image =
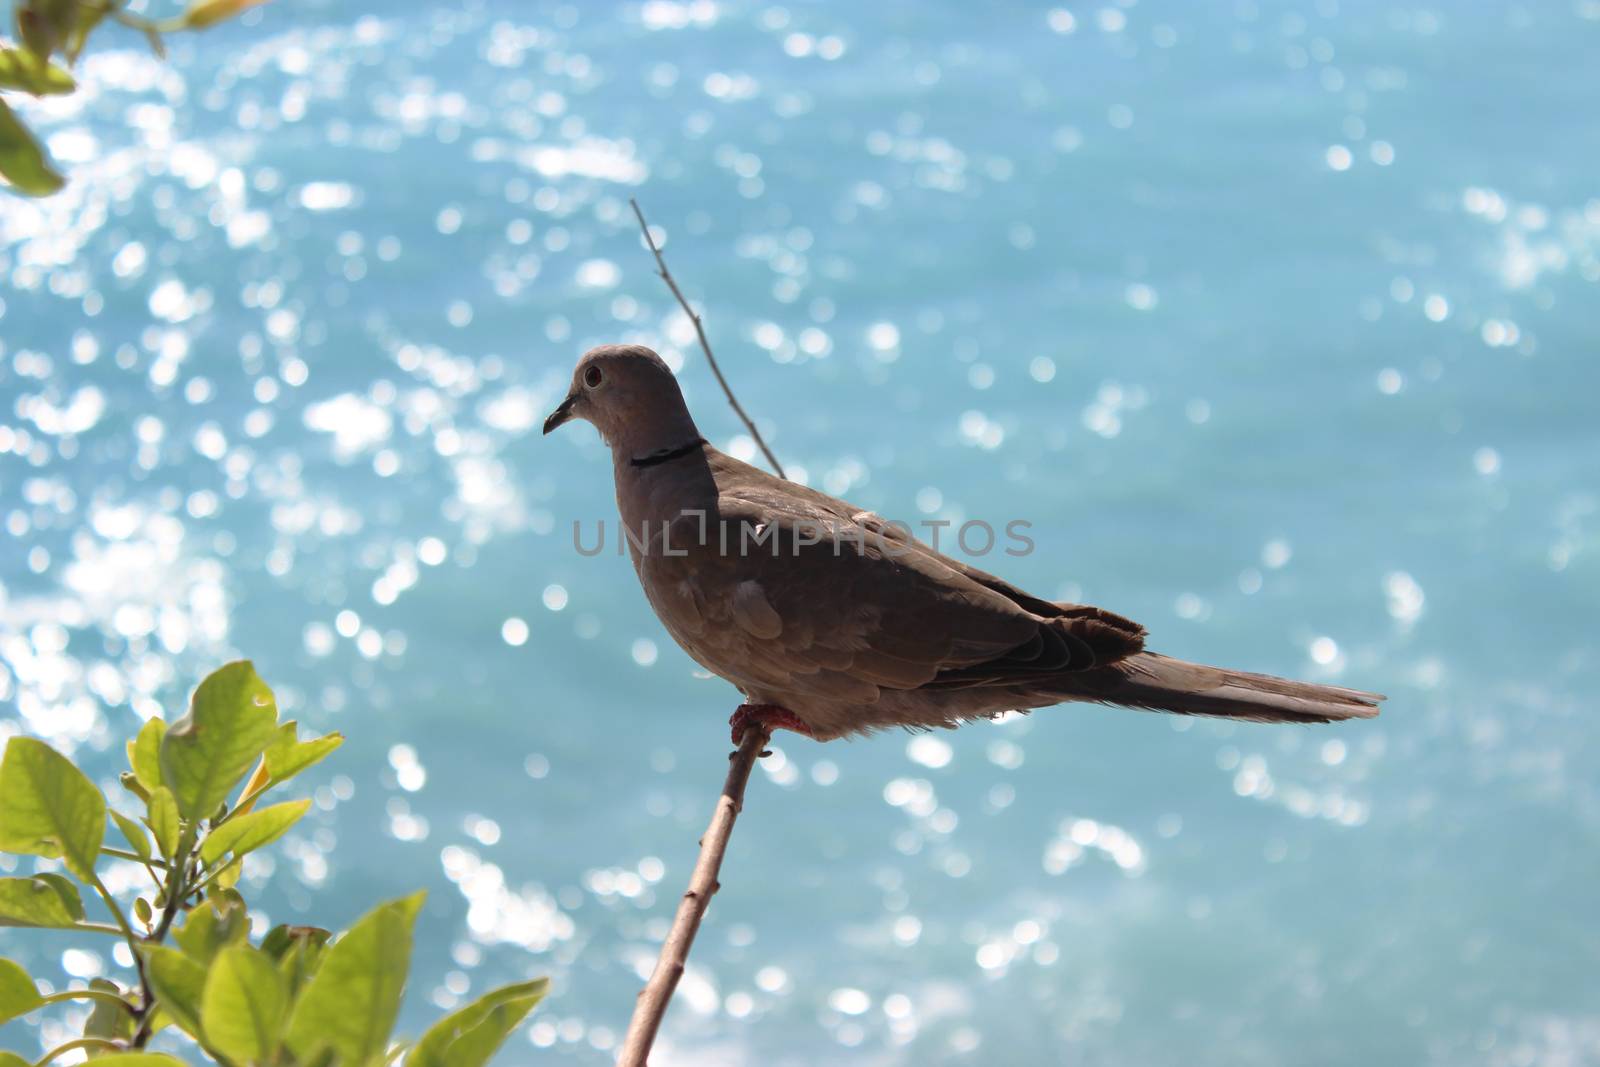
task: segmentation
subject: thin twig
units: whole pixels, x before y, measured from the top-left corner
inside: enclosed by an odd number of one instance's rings
[[[161,917],[156,926],[145,939],[146,944],[162,944],[188,893],[189,867],[189,850],[193,848],[192,831],[188,831],[180,841],[173,864],[168,869],[169,882],[163,887],[166,898]],[[135,1049],[143,1049],[154,1033],[155,1011],[155,995],[150,985],[141,954],[135,951],[141,981],[142,999],[139,1011],[135,1013],[139,1023],[132,1044]]]
[[[671,928],[663,944],[654,971],[639,996],[617,1061],[618,1067],[646,1067],[648,1057],[671,998],[685,970],[690,949],[713,894],[720,888],[718,876],[735,821],[742,808],[745,790],[756,761],[764,754],[772,732],[758,725],[747,726],[738,749],[730,755],[730,768],[708,828],[700,842],[700,853]],[[712,351],[700,316],[691,306],[671,274],[636,198],[629,200],[661,277],[691,322],[707,361],[727,400],[777,475],[787,480],[786,473],[753,422],[736,399]]]
[[[129,944],[130,949],[134,948],[137,937],[120,906],[98,875],[91,870],[90,886],[96,890],[103,900],[112,915],[117,927]]]
[[[746,729],[738,750],[731,755],[728,775],[706,833],[701,839],[699,857],[652,975],[638,998],[617,1062],[618,1067],[644,1067],[666,1009],[684,970],[691,946],[713,894],[721,887],[717,877],[735,821],[742,808],[745,789],[754,765],[771,739],[770,730],[753,724]]]
[[[109,846],[102,846],[101,850],[103,854],[132,861],[139,862],[148,868],[155,867],[166,868],[165,862],[151,857],[145,857],[135,852]]]
[[[781,465],[750,418],[736,399],[721,370],[709,344],[700,315],[695,312],[670,273],[636,199],[630,197],[630,203],[641,227],[645,240],[657,263],[659,275],[668,287],[692,323],[709,364],[731,407],[744,424],[770,465],[780,478],[788,478]]]
[[[83,932],[89,932],[107,934],[117,937],[123,937],[122,931],[114,925],[84,921],[78,921],[72,925],[62,928]]]

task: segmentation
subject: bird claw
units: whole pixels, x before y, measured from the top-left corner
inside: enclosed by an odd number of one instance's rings
[[[738,707],[729,720],[732,731],[732,742],[736,745],[741,744],[748,729],[752,726],[764,727],[769,734],[776,729],[786,729],[809,737],[813,736],[812,730],[805,722],[788,710],[774,705],[758,704],[743,704]]]

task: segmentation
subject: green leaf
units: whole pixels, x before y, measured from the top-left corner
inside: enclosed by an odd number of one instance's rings
[[[75,63],[87,42],[89,36],[98,25],[111,12],[111,4],[102,5],[90,3],[78,3],[76,20],[68,36],[64,49],[69,64]]]
[[[237,890],[231,889],[224,890],[213,890],[207,894],[211,901],[222,913],[231,908],[236,909],[243,915],[247,913],[248,907],[244,897]]]
[[[75,10],[78,0],[25,0],[17,6],[24,9],[43,25],[45,33],[53,48],[61,43],[69,32],[75,19]]]
[[[203,861],[209,865],[231,851],[238,857],[277,840],[304,815],[310,804],[309,799],[278,804],[229,819],[211,833],[201,842],[200,853]]]
[[[151,718],[144,723],[134,741],[129,743],[129,757],[130,765],[140,784],[152,792],[163,784],[161,773],[160,758],[161,743],[166,731],[166,723],[158,718]]]
[[[230,1059],[245,1062],[268,1061],[275,1056],[280,1042],[288,1001],[284,980],[269,957],[244,944],[222,950],[214,961],[207,979],[202,1000],[202,1021],[208,1045]]]
[[[295,996],[319,965],[325,947],[331,936],[329,931],[317,927],[281,925],[271,929],[262,941],[261,950],[276,961],[287,983],[291,998]]]
[[[85,882],[92,881],[105,827],[106,803],[101,793],[79,769],[41,740],[15,736],[8,742],[0,768],[0,850],[63,859],[71,872]]]
[[[486,994],[473,1003],[445,1017],[428,1030],[407,1058],[407,1067],[484,1067],[510,1034],[548,992],[549,979],[541,978],[504,987]]]
[[[297,722],[291,721],[281,725],[265,754],[271,784],[277,785],[319,762],[342,744],[344,735],[336,731],[318,738],[301,741],[297,739]]]
[[[426,895],[421,892],[379,906],[360,920],[326,952],[322,963],[297,1001],[290,1020],[287,1045],[297,1058],[307,1062],[323,1051],[332,1051],[342,1064],[363,1065],[384,1052],[398,1012],[409,965],[414,923]]]
[[[109,814],[134,852],[147,861],[152,858],[150,841],[142,826],[136,821],[125,816],[113,809]]]
[[[84,918],[84,909],[76,886],[60,875],[37,875],[30,877],[0,878],[0,926],[55,928],[70,928]]]
[[[84,1029],[84,1035],[109,1039],[131,1039],[134,1034],[136,1022],[131,1009],[126,1003],[116,1004],[96,999]],[[124,991],[113,982],[102,978],[90,979],[89,987],[94,990],[111,993],[121,998]]]
[[[8,959],[0,958],[0,1024],[35,1010],[44,1001],[34,981],[21,966]]]
[[[31,1062],[14,1053],[7,1051],[0,1051],[0,1067],[32,1067]]]
[[[162,785],[150,794],[148,823],[162,856],[169,861],[175,859],[180,841],[181,826],[177,803],[171,791]]]
[[[167,1054],[143,1052],[120,1052],[96,1056],[94,1060],[96,1066],[105,1063],[113,1063],[121,1067],[189,1067],[182,1061]],[[4,1067],[2,1062],[0,1067]]]
[[[142,947],[146,974],[161,1008],[182,1029],[199,1041],[203,1035],[200,1023],[202,999],[207,979],[206,965],[173,948],[152,945]]]
[[[278,714],[273,694],[257,675],[250,661],[237,661],[218,669],[201,682],[194,694],[188,713],[167,730],[159,745],[162,782],[173,791],[180,814],[193,823],[211,817],[261,754],[274,735]]]
[[[45,196],[58,191],[66,181],[53,167],[51,162],[32,134],[6,103],[0,100],[0,180],[23,195],[34,196]]]
[[[242,859],[234,858],[223,866],[214,870],[211,892],[216,892],[232,890],[236,887],[242,875]]]
[[[309,930],[320,934],[323,944],[330,935],[328,931],[313,927],[296,926],[288,924],[280,924],[271,928],[262,939],[260,945],[261,951],[275,960],[280,960],[293,949],[296,942],[306,937]]]
[[[0,88],[21,90],[39,96],[70,93],[77,87],[70,73],[62,67],[40,59],[29,51],[9,48],[0,48]]]
[[[52,887],[67,909],[77,920],[82,920],[85,914],[77,884],[62,874],[51,872],[34,873],[33,878],[47,883]]]
[[[202,29],[236,16],[249,8],[265,2],[265,0],[196,0],[185,12],[182,18],[186,29]]]
[[[41,59],[47,59],[55,46],[54,30],[49,20],[28,6],[21,3],[14,6],[18,36],[28,49]]]
[[[187,955],[204,964],[210,964],[219,951],[224,948],[244,941],[249,925],[246,910],[236,902],[236,898],[213,898],[190,911],[183,926],[173,932],[173,938]]]

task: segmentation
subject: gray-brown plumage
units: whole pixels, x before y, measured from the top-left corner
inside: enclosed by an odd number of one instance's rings
[[[1144,627],[1100,608],[1038,599],[994,576],[942,555],[871,513],[801,485],[784,481],[718,451],[702,440],[669,367],[653,352],[640,346],[604,346],[588,352],[578,364],[570,393],[544,424],[545,434],[574,417],[593,422],[611,448],[622,524],[644,592],[669,633],[696,661],[738,687],[750,704],[785,709],[818,740],[883,728],[948,726],[997,713],[1078,701],[1268,722],[1324,722],[1377,715],[1378,694],[1187,663],[1144,650]]]

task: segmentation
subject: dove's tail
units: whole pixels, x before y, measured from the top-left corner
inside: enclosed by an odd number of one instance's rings
[[[1078,699],[1182,714],[1212,716],[1263,722],[1290,722],[1311,723],[1375,717],[1383,695],[1347,688],[1295,681],[1272,676],[1225,669],[1183,661],[1143,651],[1111,666],[1079,673],[1074,689]]]

